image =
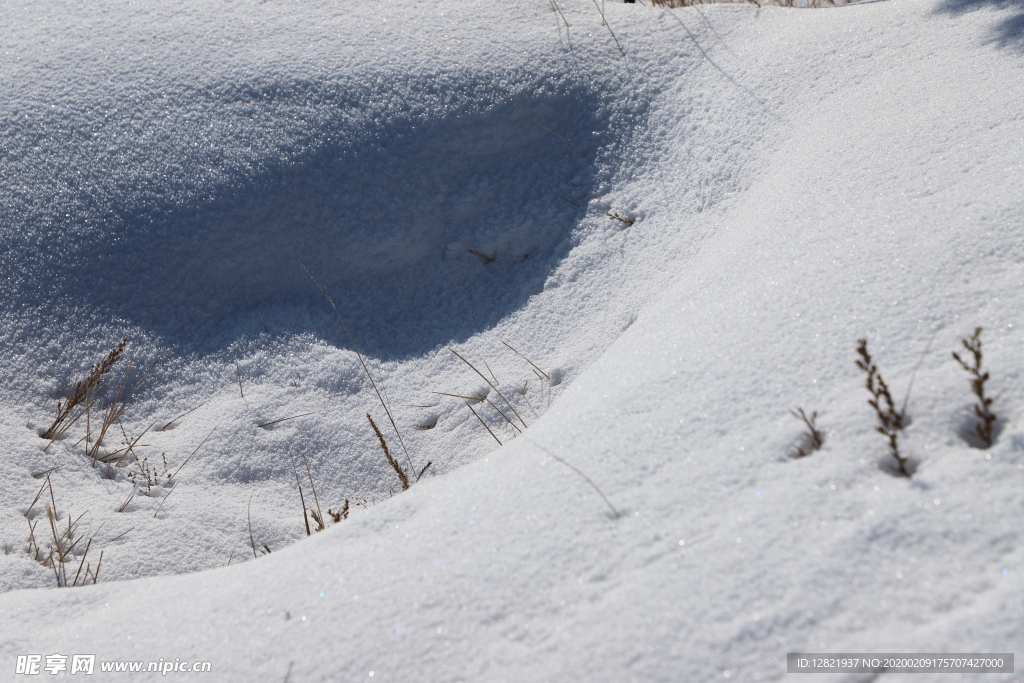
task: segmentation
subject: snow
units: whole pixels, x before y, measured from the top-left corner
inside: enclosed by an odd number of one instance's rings
[[[1019,7],[1008,3],[900,0],[822,9],[713,5],[671,10],[609,2],[603,11],[627,55],[620,56],[592,2],[560,2],[570,29],[545,2],[233,3],[7,3],[0,69],[3,164],[0,168],[1,426],[9,465],[0,474],[0,680],[32,680],[15,674],[18,655],[92,653],[101,661],[211,661],[211,680],[640,681],[783,680],[787,652],[1012,652],[1024,642],[1022,565],[1024,216],[1024,76]],[[124,334],[138,370],[160,359],[101,452],[109,455],[153,425],[119,467],[97,466],[84,452],[85,419],[50,447],[38,435],[49,426],[60,388],[79,380]],[[29,523],[47,554],[49,491],[29,508],[48,475],[60,523],[83,516],[76,531],[104,556],[97,584],[63,589],[28,549]],[[863,337],[899,401],[914,377],[901,446],[918,467],[911,479],[894,477],[854,356]],[[989,450],[968,444],[970,384],[949,354],[979,325],[1000,433]],[[351,501],[350,516],[307,539],[295,471],[311,507],[310,476],[324,509]],[[342,325],[303,267],[329,292],[393,412],[409,454],[405,454]],[[827,438],[821,450],[798,460],[796,407],[817,412]],[[371,412],[398,460],[424,477],[403,492],[367,420]],[[177,483],[138,488],[143,461],[163,471],[162,453]],[[803,674],[801,680],[866,681],[867,674]],[[460,399],[434,392],[490,398],[473,404],[493,437]],[[885,681],[927,680],[919,674],[884,673]]]

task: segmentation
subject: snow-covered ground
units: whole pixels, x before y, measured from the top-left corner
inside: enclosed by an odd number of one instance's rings
[[[1020,674],[786,674],[786,652],[1024,652],[1024,11],[1019,4],[978,0],[894,0],[823,9],[714,5],[672,10],[609,1],[603,8],[624,58],[591,0],[543,0],[221,4],[140,0],[132,3],[4,3],[0,50],[0,381],[5,467],[0,472],[0,681],[53,677],[16,674],[18,656],[95,653],[97,680],[151,680],[163,675],[100,672],[100,661],[210,661],[211,672],[165,677],[233,681],[428,681],[1017,680]],[[855,356],[863,337],[899,404],[914,377],[900,448],[916,468],[912,478],[895,477]],[[64,387],[82,379],[124,335],[130,343],[89,413],[51,446],[43,438]],[[979,326],[998,436],[990,449],[971,447],[970,380],[950,355]],[[48,503],[59,535],[74,520],[66,580],[103,557],[96,585],[56,588]],[[158,361],[92,458],[85,451],[134,354],[131,385]],[[309,508],[350,505],[349,516],[306,539],[297,475]],[[789,412],[802,406],[828,435],[820,451],[794,459],[803,427]],[[365,415],[371,413],[400,465],[424,476],[404,492]],[[344,326],[305,269],[332,295]]]

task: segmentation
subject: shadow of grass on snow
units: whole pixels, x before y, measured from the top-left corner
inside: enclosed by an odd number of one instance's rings
[[[942,13],[958,15],[977,10],[987,7],[1002,10],[1005,16],[993,26],[991,40],[1003,47],[1015,47],[1019,49],[1024,49],[1024,1],[1020,0],[942,0],[935,11]]]

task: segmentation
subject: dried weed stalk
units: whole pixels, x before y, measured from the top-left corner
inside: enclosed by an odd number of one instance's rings
[[[409,489],[409,479],[406,472],[390,453],[387,443],[383,435],[375,423],[370,413],[365,414],[379,441],[388,462],[395,471],[400,481],[403,490]]]
[[[56,587],[70,587],[97,582],[103,555],[102,550],[95,570],[87,560],[94,537],[87,540],[79,558],[74,552],[84,538],[78,529],[84,513],[72,521],[70,513],[66,518],[66,526],[59,520],[52,485],[48,477],[43,486],[49,488],[50,502],[44,504],[47,523],[51,532],[49,548],[45,551],[41,548],[35,534],[38,523],[29,521],[28,551],[35,561],[53,570]],[[69,579],[69,569],[76,572]],[[77,559],[77,571],[74,570]]]
[[[806,430],[801,436],[801,444],[797,446],[795,453],[795,457],[805,457],[815,451],[820,449],[824,442],[825,434],[816,427],[817,411],[813,411],[809,417],[802,407],[790,411],[791,415],[800,420],[805,424]]]
[[[93,365],[92,369],[85,379],[74,384],[69,395],[62,401],[58,401],[55,420],[41,437],[52,442],[60,438],[84,415],[88,412],[102,381],[103,376],[109,372],[121,356],[128,341],[128,337],[124,337],[107,355],[103,360]]]
[[[905,417],[905,409],[897,410],[888,387],[878,370],[867,348],[867,339],[858,340],[857,352],[860,358],[856,360],[857,367],[864,371],[867,376],[865,385],[872,397],[868,402],[875,411],[879,421],[877,431],[887,437],[890,453],[896,461],[898,473],[909,478],[911,473],[906,466],[909,459],[900,455],[898,443],[899,433],[903,426]]]
[[[123,460],[137,443],[138,439],[125,449],[105,456],[99,453],[108,431],[114,424],[122,419],[131,400],[141,387],[162,357],[162,353],[141,377],[132,389],[128,390],[128,382],[134,362],[134,355],[129,361],[119,388],[116,395],[102,415],[98,436],[91,446],[87,448],[87,454],[95,461],[106,463],[111,463],[120,454],[116,459],[118,463]],[[91,434],[87,438],[88,443]]]
[[[972,335],[961,340],[964,349],[971,354],[969,360],[965,360],[956,351],[951,354],[961,367],[971,375],[971,388],[978,401],[969,411],[979,420],[975,423],[973,434],[983,443],[985,448],[991,447],[994,441],[994,427],[997,417],[990,408],[996,399],[987,397],[985,393],[985,384],[990,377],[989,372],[981,372],[982,354],[982,343],[980,337],[983,327],[977,327]]]

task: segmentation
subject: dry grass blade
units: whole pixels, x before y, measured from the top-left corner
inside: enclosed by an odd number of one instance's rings
[[[135,496],[135,491],[133,487],[133,490],[126,500],[125,500],[117,510],[118,513],[124,512],[124,511],[133,499]]]
[[[178,468],[175,472],[168,477],[167,481],[170,482],[195,455],[212,435],[219,426],[219,422],[183,463]],[[166,501],[173,493],[178,488],[175,485],[161,500],[153,516],[155,518],[162,508]]]
[[[251,503],[254,491],[250,496],[247,507],[247,518],[248,530],[250,538],[250,542],[252,550],[254,557],[254,559],[258,559],[258,557],[255,545],[251,522]]]
[[[336,512],[332,509],[329,508],[328,513],[332,518],[335,523],[339,522],[343,519],[347,519],[349,511],[349,499],[345,499],[342,507]]]
[[[510,107],[526,119],[560,139],[578,151],[584,157],[588,156],[585,152],[569,140],[546,126],[538,122],[520,109],[512,102],[510,98],[503,93],[491,80],[490,83],[494,89]]]
[[[112,462],[118,466],[129,454],[133,454],[136,447],[143,436],[151,430],[155,423],[150,425],[134,439],[129,443],[125,435],[126,447],[102,457],[95,458],[96,461],[108,464]],[[119,454],[121,455],[115,462],[114,457]]]
[[[607,210],[605,215],[611,219],[615,220],[624,224],[628,227],[633,225],[636,221],[633,219],[621,216],[618,212],[614,212],[610,210]]]
[[[516,432],[522,433],[522,431],[489,399],[486,399],[486,401],[490,406],[496,410],[501,417],[505,419]]]
[[[500,383],[497,379],[495,373],[491,369],[485,360],[484,362],[483,360],[483,364],[490,374],[495,383],[495,385],[500,385]]]
[[[282,422],[307,416],[314,414],[313,412],[309,412],[302,414],[296,415],[280,419],[257,425],[258,428],[265,428],[272,425]]]
[[[204,403],[176,417],[162,426],[158,431],[163,431],[167,430],[170,426],[179,420],[185,417],[204,405],[206,404]]]
[[[557,0],[551,0],[551,4],[557,12],[561,18],[564,23],[566,28],[570,28],[569,24],[557,3]]]
[[[595,6],[601,18],[603,23],[608,29],[621,55],[625,58],[626,55],[622,47],[607,21],[601,8],[597,3],[596,0],[593,0]]]
[[[28,552],[33,555],[33,559],[40,562],[40,549],[38,543],[35,538],[34,533],[35,528],[38,524],[38,521],[34,523],[29,520],[27,520],[30,531],[28,541]]]
[[[138,391],[163,357],[161,353],[129,392],[125,393],[132,368],[134,364],[134,356],[130,359],[117,394],[102,416],[99,435],[87,453],[94,459],[102,462],[106,461],[99,454],[99,450],[102,445],[107,432],[114,423],[122,419],[132,398]]]
[[[119,540],[132,531],[136,527],[132,527],[117,536],[109,540],[107,543],[112,543]]]
[[[321,531],[325,528],[324,519],[320,506],[314,482],[311,473],[310,467],[305,455],[302,452],[301,456],[304,462],[317,509],[315,519],[319,526],[318,531]]]
[[[219,426],[219,422],[208,434],[203,440],[169,478],[169,480],[174,478],[181,470],[196,454],[209,439]]]
[[[93,539],[90,538],[84,551],[77,571],[72,585],[77,586],[79,577],[80,575],[90,548]]]
[[[473,249],[467,249],[468,252],[477,256],[482,259],[488,263],[494,262],[495,258],[487,255],[477,250]]]
[[[502,399],[520,421],[525,429],[527,426],[525,422],[512,405],[503,395],[494,384],[474,366],[467,360],[450,347],[448,347],[450,352],[465,363],[485,381]]]
[[[466,404],[467,406],[473,414],[480,422],[488,432],[497,442],[500,446],[504,445],[502,443],[489,427],[486,423],[467,401]]]
[[[440,395],[458,398],[474,402],[479,403],[484,401],[486,397],[482,396],[473,397],[450,393],[442,392],[430,392],[435,394]],[[432,406],[421,406],[424,407],[434,407]]]
[[[550,380],[550,376],[523,354],[503,340],[500,340],[502,344],[524,359],[538,372],[543,375],[544,379]]]
[[[245,399],[240,374],[240,369],[239,365],[237,361],[235,361],[236,375],[239,387],[240,393],[241,398]]]
[[[38,501],[46,487],[50,485],[50,473],[52,470],[46,473],[46,478],[40,488],[32,502],[26,511],[24,515],[27,518]],[[52,485],[51,487],[51,496],[52,494]]]
[[[359,350],[352,334],[327,290],[314,278],[308,269],[300,261],[300,265],[331,306],[338,320],[346,334],[352,347],[380,402],[383,407],[405,453],[410,469],[412,468],[411,458],[390,409],[381,392],[362,354]]]
[[[375,423],[371,415],[368,412],[366,415],[380,443],[381,447],[385,454],[387,461],[395,471],[401,483],[403,491],[409,488],[408,475],[398,462],[396,461],[390,453],[386,440]]]
[[[59,469],[65,465],[57,465],[48,469],[37,473],[33,473],[31,476],[37,479],[46,476],[51,473]]]
[[[307,508],[304,499],[304,495],[292,452],[289,450],[289,455],[293,468],[293,472],[295,476],[304,518],[305,527],[307,536],[311,536],[311,531],[308,519]]]
[[[611,510],[615,519],[619,519],[620,515],[602,491],[587,475],[570,463],[527,437],[523,436],[526,441],[576,473],[586,481],[600,496]]]

